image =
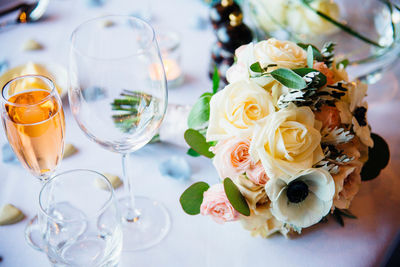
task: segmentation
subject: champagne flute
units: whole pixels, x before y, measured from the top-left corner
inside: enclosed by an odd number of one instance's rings
[[[158,202],[145,197],[134,196],[130,172],[129,153],[136,151],[149,142],[156,133],[163,119],[167,105],[167,91],[165,74],[154,32],[151,26],[143,20],[130,16],[107,16],[90,20],[80,25],[73,33],[71,38],[69,103],[75,119],[83,132],[93,141],[107,149],[122,155],[122,164],[124,185],[127,196],[120,200],[124,235],[124,250],[136,250],[148,248],[160,242],[167,234],[170,224],[170,220],[167,210]]]
[[[37,75],[26,75],[14,79],[8,82],[2,89],[2,121],[9,142],[19,160],[27,170],[44,184],[53,174],[62,159],[64,145],[65,125],[64,115],[60,98],[53,82],[49,79],[43,76]],[[35,216],[27,226],[25,232],[25,237],[29,245],[36,249],[42,250],[42,238],[40,234],[37,215]]]

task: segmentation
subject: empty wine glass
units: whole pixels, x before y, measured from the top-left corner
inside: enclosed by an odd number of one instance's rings
[[[126,198],[121,199],[124,235],[124,250],[134,250],[147,248],[160,242],[169,230],[170,220],[167,211],[159,202],[143,197],[134,197],[130,171],[129,153],[136,151],[149,142],[156,133],[163,119],[167,105],[167,91],[165,74],[154,32],[151,26],[143,20],[130,16],[107,16],[90,20],[79,26],[72,34],[70,56],[70,77],[69,100],[73,115],[81,129],[90,139],[108,150],[122,154],[123,179],[127,194]]]
[[[46,252],[49,259],[55,266],[83,266],[88,267],[117,266],[119,261],[122,249],[122,235],[120,215],[112,186],[106,177],[96,172],[88,170],[72,170],[57,175],[52,178],[43,186],[39,198],[41,222],[41,230]]]

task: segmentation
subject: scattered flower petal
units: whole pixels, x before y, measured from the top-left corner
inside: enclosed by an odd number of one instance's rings
[[[159,166],[160,173],[164,176],[166,176],[173,179],[180,180],[187,180],[190,178],[191,174],[191,169],[189,164],[185,158],[181,157],[174,156],[169,159],[162,162]]]
[[[77,153],[78,151],[78,149],[73,145],[68,143],[65,145],[63,157],[64,159],[69,157]]]
[[[22,213],[23,212],[11,204],[7,204],[3,206],[0,212],[0,225],[7,225],[14,224],[22,220],[26,216]]]
[[[23,45],[22,50],[24,51],[28,51],[41,50],[45,47],[42,44],[33,39],[28,39]]]
[[[116,189],[122,185],[123,183],[119,177],[115,175],[107,173],[102,174],[108,179],[114,189]],[[96,185],[100,188],[104,190],[108,190],[108,187],[106,183],[101,179],[97,179],[96,181]]]

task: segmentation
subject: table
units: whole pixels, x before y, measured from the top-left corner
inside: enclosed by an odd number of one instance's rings
[[[157,199],[164,203],[170,212],[172,224],[169,234],[160,244],[148,250],[132,253],[123,253],[120,266],[181,266],[202,267],[227,266],[234,267],[259,266],[375,266],[380,264],[388,247],[400,228],[400,100],[400,93],[395,94],[386,103],[378,103],[374,100],[382,89],[395,91],[399,85],[397,77],[400,73],[400,67],[389,70],[380,82],[370,88],[370,99],[369,120],[374,131],[385,137],[391,147],[391,160],[389,165],[381,174],[379,178],[363,184],[350,209],[358,216],[358,220],[345,220],[346,227],[342,228],[332,220],[325,224],[320,224],[305,230],[302,236],[288,240],[281,236],[275,236],[269,239],[254,238],[237,223],[218,225],[207,217],[186,215],[181,209],[178,199],[186,187],[194,181],[203,180],[214,184],[217,180],[217,174],[209,160],[204,158],[191,158],[185,154],[185,149],[165,143],[147,146],[133,155],[131,160],[135,173],[135,184],[137,193]],[[73,29],[81,22],[92,17],[112,13],[129,14],[146,1],[108,1],[104,7],[88,8],[84,1],[55,0],[50,3],[47,20],[34,24],[20,26],[0,33],[0,57],[6,57],[13,66],[30,60],[56,62],[67,65],[69,37]],[[191,26],[197,16],[207,17],[207,7],[199,1],[179,0],[162,1],[151,0],[155,24],[181,32],[182,38],[182,65],[186,76],[184,86],[169,91],[170,103],[192,104],[201,93],[211,89],[211,83],[208,79],[209,49],[214,39],[210,28],[205,31],[196,30]],[[119,155],[107,151],[87,139],[72,118],[67,104],[64,100],[67,126],[66,142],[72,143],[80,149],[78,154],[63,161],[59,171],[77,168],[86,168],[122,175]],[[38,182],[20,166],[0,163],[0,205],[11,203],[22,209],[29,218],[35,214],[40,186]],[[0,255],[4,258],[0,266],[9,267],[27,266],[36,267],[49,265],[45,255],[30,248],[23,239],[27,219],[17,224],[0,227]],[[192,180],[183,183],[161,176],[158,170],[158,164],[172,155],[186,156],[193,170]],[[32,38],[46,45],[44,51],[22,52],[20,48],[26,40]],[[0,132],[0,144],[7,142],[3,131]],[[118,188],[117,195],[121,196],[124,192]]]

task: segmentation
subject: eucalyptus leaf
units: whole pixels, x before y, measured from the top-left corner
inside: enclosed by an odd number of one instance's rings
[[[191,110],[188,117],[188,127],[191,128],[196,129],[200,129],[205,128],[209,120],[210,112],[210,106],[211,94],[208,94],[201,96],[194,105]]]
[[[207,183],[203,182],[198,182],[193,184],[183,192],[180,198],[180,203],[182,207],[182,208],[187,214],[192,215],[196,215],[200,213],[200,207],[203,201],[203,196],[204,192],[208,190],[210,186]]]
[[[374,146],[368,149],[368,155],[369,157],[367,161],[364,165],[361,172],[361,176],[363,181],[371,180],[377,177],[380,173],[380,171],[386,167],[389,161],[390,157],[390,151],[387,143],[383,138],[376,134],[372,133],[371,136],[374,142]]]
[[[309,73],[312,72],[318,72],[319,74],[317,75],[319,82],[320,83],[313,85],[318,88],[319,88],[325,85],[327,81],[327,80],[326,76],[319,71],[312,68],[300,68],[298,69],[293,69],[293,71],[302,77],[303,77]]]
[[[289,88],[296,89],[302,89],[306,87],[307,85],[303,78],[293,71],[289,69],[285,68],[280,68],[271,72],[272,77],[283,85]]]
[[[307,49],[307,64],[309,68],[313,68],[313,61],[314,59],[312,46],[309,45]]]
[[[206,138],[198,131],[193,129],[189,129],[185,131],[184,136],[185,140],[190,147],[198,153],[209,158],[213,158],[214,154],[208,150],[213,145],[211,144],[206,142]]]
[[[261,66],[259,62],[255,62],[257,63],[253,63],[250,67],[250,69],[254,72],[258,73],[262,73],[263,72],[263,68]]]
[[[313,45],[311,44],[297,43],[297,45],[305,50],[307,50],[309,46],[311,46],[313,50],[313,55],[314,59],[315,59],[320,62],[323,61],[323,57],[319,49]]]
[[[350,63],[348,59],[344,59],[342,60],[336,64],[336,68],[339,68],[341,64],[343,67],[344,68],[346,68],[349,64]]]
[[[225,178],[223,182],[225,192],[229,201],[235,210],[242,214],[246,216],[250,216],[250,210],[246,200],[237,187],[230,178]]]
[[[187,154],[193,157],[197,157],[202,156],[194,150],[195,149],[189,148],[187,152]]]
[[[215,65],[214,67],[214,71],[212,79],[213,85],[213,94],[217,93],[217,92],[219,88],[220,83],[220,79],[218,71],[218,69]]]

